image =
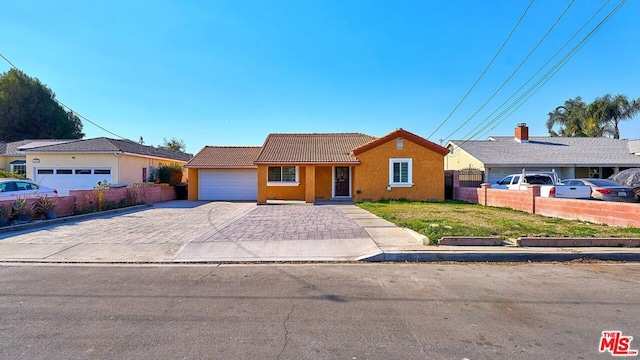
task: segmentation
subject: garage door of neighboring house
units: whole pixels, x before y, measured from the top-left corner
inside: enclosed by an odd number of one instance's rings
[[[198,192],[200,200],[244,200],[257,201],[257,169],[199,169],[198,181],[199,185]]]
[[[35,171],[35,177],[34,181],[39,184],[48,187],[58,190],[59,196],[67,196],[70,190],[85,190],[92,189],[100,182],[106,181],[111,184],[112,178],[111,169],[107,168],[37,168]]]

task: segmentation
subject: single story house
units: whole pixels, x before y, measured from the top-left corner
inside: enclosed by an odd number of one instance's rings
[[[313,203],[318,200],[346,199],[356,201],[377,200],[387,198],[418,200],[444,200],[444,157],[449,150],[401,128],[380,138],[360,133],[269,134],[262,147],[206,147],[185,166],[189,169],[189,200],[236,200],[239,194],[224,195],[224,191],[215,185],[223,180],[209,180],[203,185],[203,177],[213,176],[221,179],[229,176],[229,182],[247,184],[244,199],[256,201],[262,205],[269,200],[299,200]],[[251,171],[256,173],[255,190],[250,190],[248,184]],[[256,154],[251,163],[249,156]],[[242,176],[237,172],[243,168]],[[240,180],[244,175],[248,179]]]
[[[494,183],[510,174],[521,172],[523,168],[529,171],[556,171],[562,179],[573,178],[606,178],[621,170],[634,167],[640,167],[640,156],[634,155],[634,148],[638,152],[637,143],[623,139],[580,137],[530,137],[527,125],[521,122],[515,129],[515,137],[501,136],[491,137],[486,140],[450,140],[446,146],[450,151],[445,160],[445,170],[461,170],[467,168],[483,169],[485,182]]]
[[[189,179],[188,196],[189,200],[232,200],[257,201],[257,167],[254,163],[261,150],[259,146],[206,146],[201,150],[186,164]]]
[[[54,144],[41,144],[37,146],[29,146],[20,148],[25,155],[26,176],[39,184],[56,189],[60,195],[67,195],[70,190],[93,189],[101,180],[113,184],[128,184],[144,182],[149,178],[151,168],[172,163],[183,165],[192,157],[188,154],[144,145],[128,140],[123,140],[101,137],[89,139],[69,140]]]
[[[0,169],[26,176],[26,154],[23,150],[40,146],[57,144],[73,140],[49,140],[39,139],[37,140],[24,140],[6,143],[4,142],[0,142]]]
[[[635,139],[637,140],[629,140],[628,142],[630,150],[630,152],[634,154],[640,156],[640,139]]]

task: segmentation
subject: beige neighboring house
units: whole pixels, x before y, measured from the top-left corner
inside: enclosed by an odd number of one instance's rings
[[[112,184],[128,184],[144,182],[148,179],[151,169],[172,163],[183,165],[191,158],[190,154],[151,147],[127,140],[121,140],[102,137],[98,138],[73,140],[62,140],[56,143],[41,144],[27,143],[18,147],[19,151],[24,154],[22,158],[24,162],[27,177],[42,185],[56,189],[61,196],[68,195],[69,190],[93,189],[99,182],[106,181]],[[7,157],[6,161],[15,158]]]
[[[494,136],[484,140],[450,140],[446,146],[450,152],[445,158],[445,170],[461,170],[469,167],[484,171],[484,182],[494,183],[508,175],[522,172],[523,168],[529,171],[556,171],[562,179],[575,178],[606,178],[619,171],[629,168],[640,167],[640,140],[615,139],[604,137],[548,137],[529,136],[529,130],[526,124],[522,123],[515,128],[514,136]]]
[[[41,146],[54,145],[74,140],[59,140],[35,139],[33,140],[24,140],[6,143],[4,142],[0,142],[0,168],[7,171],[17,173],[26,176],[26,151],[24,150]]]

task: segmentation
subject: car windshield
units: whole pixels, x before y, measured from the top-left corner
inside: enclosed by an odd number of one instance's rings
[[[589,182],[596,186],[604,187],[607,186],[621,186],[621,185],[613,181],[604,179],[590,179]]]

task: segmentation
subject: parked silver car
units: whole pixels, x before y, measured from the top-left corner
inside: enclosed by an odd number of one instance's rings
[[[0,201],[9,200],[14,200],[18,198],[32,198],[42,196],[54,197],[58,196],[57,190],[42,186],[39,185],[29,180],[16,179],[12,178],[0,178]]]
[[[631,187],[621,185],[614,181],[605,179],[580,178],[582,179],[571,179],[563,180],[563,184],[568,185],[586,185],[591,186],[592,191],[591,196],[594,199],[606,201],[631,202],[636,202],[636,195],[635,190]]]

